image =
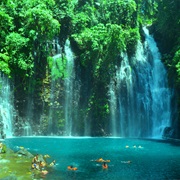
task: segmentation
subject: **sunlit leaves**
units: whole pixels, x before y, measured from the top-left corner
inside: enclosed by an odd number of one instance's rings
[[[111,12],[110,17],[111,23],[122,24],[126,25],[130,25],[132,19],[132,15],[136,10],[136,5],[134,1],[133,0],[129,1],[125,1],[117,0],[115,1],[111,1],[107,4],[109,5],[108,11]]]
[[[136,21],[134,13],[135,14],[137,10],[136,4],[134,0],[124,0],[126,1],[118,0],[112,0],[108,1],[100,0],[99,3],[100,1],[99,9],[100,13],[101,13],[99,17],[102,22],[105,23],[105,22],[108,23],[114,24],[123,25],[127,27],[131,27],[135,22],[133,21]]]
[[[6,54],[0,53],[0,71],[4,72],[5,74],[10,75],[11,70],[10,70],[8,62],[9,60],[9,56]]]
[[[41,8],[48,9],[52,9],[53,7],[54,5],[55,7],[55,1],[53,0],[26,0],[28,1],[24,1],[26,7],[29,8],[33,8],[39,6],[41,6]]]
[[[11,17],[5,12],[1,10],[0,11],[0,40],[1,38],[0,45],[1,49],[3,47],[1,47],[4,43],[4,42],[6,35],[10,32],[8,31],[13,30],[13,26],[14,28],[12,21],[13,18]]]
[[[81,12],[77,14],[73,17],[72,23],[75,31],[78,31],[76,32],[83,30],[88,27],[91,27],[89,26],[90,24],[91,18],[85,13],[83,12]]]
[[[53,36],[59,32],[60,25],[58,21],[52,17],[52,12],[48,10],[45,10],[41,8],[37,7],[36,7],[27,11],[26,15],[27,23],[26,21],[26,26],[29,30],[30,34],[29,34],[30,36],[34,35],[35,36],[37,35],[37,37],[45,35],[47,36],[42,38],[53,38]],[[36,39],[35,38],[35,37],[32,38]]]
[[[27,55],[25,53],[28,43],[29,39],[24,37],[17,33],[13,32],[14,33],[10,33],[6,38],[6,49],[9,55],[9,64],[13,67],[15,68],[16,66],[20,69],[26,71],[31,69],[33,65],[32,64],[32,59]]]
[[[67,73],[66,72],[66,67],[65,69],[66,65],[66,60],[62,58],[58,58],[48,57],[48,63],[49,67],[51,70],[51,76],[53,81],[58,80],[56,79],[63,78],[61,79],[65,78]]]
[[[6,44],[7,48],[12,54],[17,52],[17,51],[23,47],[27,46],[27,44],[29,40],[29,39],[24,37],[17,33],[13,32],[9,34],[6,38]]]
[[[13,69],[12,73],[16,71],[23,76],[23,70],[25,75],[31,75],[33,71],[34,61],[41,58],[41,52],[45,52],[47,41],[51,41],[60,31],[60,25],[58,21],[53,17],[53,11],[55,4],[55,0],[25,0],[21,1],[13,0],[5,3],[1,2],[0,19],[0,23],[1,35],[0,33],[1,40],[0,45],[2,54],[6,53],[9,58],[8,62],[6,62],[8,68]],[[4,62],[2,67],[2,64],[1,69],[6,66]],[[34,53],[37,57],[34,60]],[[33,52],[35,48],[37,52]],[[2,58],[5,63],[4,58],[0,57]]]

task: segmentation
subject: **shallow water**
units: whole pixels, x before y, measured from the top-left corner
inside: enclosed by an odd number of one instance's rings
[[[180,142],[170,142],[159,140],[126,139],[116,138],[78,138],[32,137],[6,139],[6,144],[16,151],[18,146],[22,146],[29,150],[32,154],[48,154],[52,157],[47,161],[50,162],[55,159],[57,163],[44,179],[51,180],[91,180],[89,179],[97,180],[102,179],[107,180],[111,179],[112,180],[147,179],[151,179],[156,180],[161,179],[180,179]],[[103,170],[101,164],[94,161],[94,159],[102,158],[110,161],[108,169]],[[76,171],[68,171],[66,167],[70,165],[76,166],[79,169]],[[123,163],[129,160],[133,163]]]

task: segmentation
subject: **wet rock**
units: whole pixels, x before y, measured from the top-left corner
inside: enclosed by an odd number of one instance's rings
[[[28,157],[29,158],[33,158],[34,156],[29,152],[25,149],[20,149],[17,153],[18,155],[22,155]]]
[[[166,127],[163,132],[163,138],[173,138],[174,134],[174,129],[171,127]]]

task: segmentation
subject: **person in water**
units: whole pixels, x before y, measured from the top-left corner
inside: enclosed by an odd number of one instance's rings
[[[102,158],[100,158],[94,161],[99,162],[110,162],[110,160],[105,160]]]
[[[36,154],[32,160],[32,163],[36,163],[35,164],[39,163],[38,154]]]
[[[40,170],[39,165],[33,162],[32,163],[31,167],[32,169],[33,170]]]
[[[77,169],[77,167],[73,167],[72,165],[70,166],[68,166],[67,169],[70,170],[76,171]]]
[[[107,163],[104,162],[102,165],[103,170],[104,169],[107,169],[108,167]]]
[[[133,162],[129,160],[127,161],[121,161],[121,163],[129,164]]]
[[[42,161],[39,162],[39,166],[42,170],[46,165],[46,163]]]
[[[56,163],[54,159],[50,164],[49,166],[51,167],[55,165],[55,164]]]

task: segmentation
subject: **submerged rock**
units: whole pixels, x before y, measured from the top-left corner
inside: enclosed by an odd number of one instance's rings
[[[25,156],[29,158],[33,158],[34,157],[30,152],[25,149],[20,149],[16,154]]]

